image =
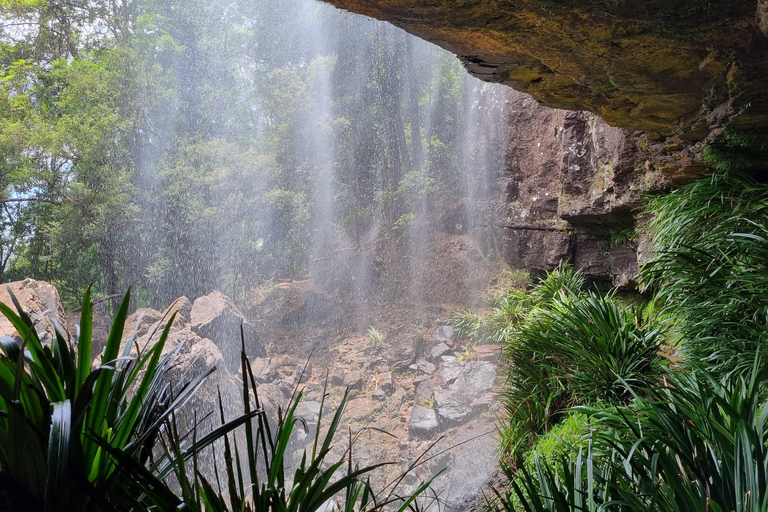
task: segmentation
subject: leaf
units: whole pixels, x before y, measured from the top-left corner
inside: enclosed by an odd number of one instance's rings
[[[64,477],[67,471],[69,464],[70,438],[71,432],[71,404],[68,400],[51,404],[52,410],[48,449],[48,476],[45,494],[46,510],[53,510],[59,508],[56,504],[60,496],[67,494],[61,487],[64,482]]]
[[[92,305],[90,300],[91,294],[91,287],[89,286],[86,291],[82,303],[80,325],[78,341],[77,377],[75,381],[75,389],[73,397],[75,400],[80,392],[80,390],[91,370],[92,325],[93,321]]]

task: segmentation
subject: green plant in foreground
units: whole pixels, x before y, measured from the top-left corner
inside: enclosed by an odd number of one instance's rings
[[[585,404],[626,404],[632,398],[631,391],[633,387],[649,385],[657,380],[664,362],[657,352],[664,339],[664,327],[642,313],[644,309],[625,305],[611,295],[605,296],[591,292],[578,295],[564,289],[544,308],[537,308],[512,336],[505,349],[508,366],[507,386],[502,395],[506,413],[501,436],[506,450],[514,458],[518,458],[534,441],[536,435],[553,427],[569,407]]]
[[[764,511],[768,506],[768,407],[763,391],[764,387],[754,370],[751,377],[720,381],[700,374],[668,372],[666,386],[645,389],[631,406],[612,409],[580,409],[590,416],[594,430],[587,449],[553,462],[536,458],[533,471],[524,467],[516,476],[507,468],[512,483],[508,491],[498,493],[498,506],[505,510],[556,511],[598,510],[643,512]]]
[[[457,340],[470,342],[474,342],[484,337],[484,320],[481,315],[468,310],[462,310],[460,311],[454,311],[449,314],[449,321],[454,330],[454,334]]]
[[[33,322],[22,310],[15,297],[11,293],[18,315],[5,304],[0,304],[0,311],[13,324],[23,341],[20,347],[13,338],[1,338],[0,375],[0,508],[7,510],[80,510],[89,507],[103,508],[144,509],[150,506],[169,511],[181,502],[144,464],[164,423],[188,398],[213,369],[204,372],[181,385],[172,386],[162,381],[177,352],[161,357],[173,316],[154,345],[133,357],[129,354],[133,342],[129,340],[122,355],[118,353],[129,304],[129,293],[124,299],[116,315],[103,353],[101,366],[91,370],[92,313],[89,290],[84,299],[76,352],[58,330],[50,348],[42,345],[35,331]],[[138,486],[142,493],[128,492]]]
[[[657,256],[642,269],[641,277],[647,287],[655,290],[684,341],[680,346],[684,364],[719,374],[732,372],[737,375],[750,371],[752,363],[751,355],[768,341],[768,204],[768,188],[743,175],[724,173],[702,180],[651,201],[648,210],[657,214],[650,223],[657,249]]]

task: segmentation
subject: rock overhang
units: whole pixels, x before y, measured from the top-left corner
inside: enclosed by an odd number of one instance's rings
[[[763,129],[768,123],[768,38],[761,28],[761,10],[766,11],[764,3],[744,0],[729,2],[703,2],[699,0],[647,0],[641,3],[633,0],[546,0],[481,0],[467,1],[429,0],[323,0],[341,8],[390,22],[413,34],[433,42],[458,55],[470,73],[486,81],[499,82],[528,93],[545,106],[592,111],[612,126],[655,133],[662,137],[681,137],[687,144],[705,139],[723,123],[732,122],[744,129]]]

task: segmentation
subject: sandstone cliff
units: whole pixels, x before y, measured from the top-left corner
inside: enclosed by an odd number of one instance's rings
[[[595,0],[476,0],[472,1],[418,0],[325,0],[339,7],[387,21],[458,54],[472,74],[488,81],[500,82],[528,93],[549,107],[592,111],[612,126],[655,132],[664,136],[677,135],[686,140],[703,140],[714,126],[749,104],[738,123],[744,126],[765,126],[768,112],[767,19],[766,1],[740,0],[725,2],[694,0],[599,1]]]

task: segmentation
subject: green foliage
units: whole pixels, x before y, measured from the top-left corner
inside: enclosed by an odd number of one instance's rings
[[[657,352],[665,339],[665,326],[657,320],[653,303],[639,306],[626,305],[612,294],[606,295],[583,291],[585,279],[582,273],[565,264],[561,264],[528,292],[512,290],[496,296],[488,314],[482,317],[467,311],[452,313],[451,321],[459,337],[473,343],[487,341],[503,343],[507,367],[506,385],[502,395],[505,411],[500,431],[502,449],[514,464],[522,463],[523,454],[536,442],[538,436],[556,426],[570,407],[582,404],[625,404],[630,400],[632,387],[647,385],[657,379],[663,364]]]
[[[373,345],[379,345],[382,343],[384,336],[382,333],[372,326],[366,331],[370,341]]]
[[[563,290],[547,307],[535,309],[512,337],[506,348],[508,367],[507,387],[503,396],[507,417],[505,447],[514,457],[530,447],[535,435],[551,428],[561,419],[566,409],[579,404],[606,404],[629,403],[632,387],[649,385],[658,378],[662,364],[657,352],[664,339],[664,330],[657,322],[644,316],[642,310],[623,304],[612,295],[604,296],[591,292],[578,295]]]
[[[511,475],[513,483],[509,492],[500,496],[500,505],[512,511],[519,501],[526,510],[548,511],[583,510],[651,511],[764,510],[768,499],[768,449],[768,405],[761,390],[763,385],[756,377],[723,381],[701,375],[671,372],[666,377],[667,386],[645,389],[645,396],[638,396],[632,407],[613,409],[582,409],[590,416],[594,430],[588,446],[573,457],[564,457],[553,463],[537,458],[533,469],[523,468],[518,475]]]
[[[572,267],[561,262],[554,270],[548,273],[546,277],[531,290],[530,294],[532,305],[543,308],[554,303],[558,300],[572,296],[577,296],[584,287],[586,281],[582,272]]]
[[[679,345],[684,364],[701,367],[707,371],[721,375],[729,373],[743,374],[752,367],[752,355],[768,341],[768,259],[768,189],[746,176],[726,173],[715,175],[653,200],[647,208],[657,213],[650,224],[657,250],[657,256],[643,268],[641,276],[647,287],[654,289],[667,306],[667,312],[684,342]]]
[[[397,237],[397,242],[402,245],[408,237],[417,216],[413,213],[407,213],[400,216],[395,222],[392,229],[396,233]]]
[[[449,314],[449,322],[454,329],[454,333],[457,340],[464,341],[471,343],[475,343],[485,338],[485,322],[483,317],[479,314],[466,310],[454,311]]]
[[[570,411],[567,416],[550,430],[541,435],[537,440],[534,451],[526,452],[523,463],[523,467],[530,471],[535,471],[536,459],[553,464],[565,457],[577,454],[579,450],[586,450],[589,446],[589,438],[591,431],[588,416],[575,409]]]
[[[765,165],[765,151],[768,146],[768,142],[764,131],[754,130],[738,130],[727,125],[720,136],[713,142],[704,148],[703,159],[712,165],[718,171],[722,172],[745,171]]]
[[[586,282],[582,273],[565,264],[561,263],[529,292],[511,289],[496,296],[486,316],[468,311],[451,312],[450,319],[458,338],[474,343],[504,343],[510,340],[520,323],[524,321],[533,309],[549,307],[559,294],[565,292],[577,295]],[[518,281],[522,278],[512,275],[513,281]]]
[[[88,506],[109,504],[141,508],[152,505],[163,509],[174,508],[180,501],[156,476],[143,466],[165,422],[213,370],[206,371],[186,382],[170,386],[163,381],[179,349],[161,357],[173,316],[154,345],[131,357],[132,340],[128,340],[122,356],[119,352],[129,301],[128,293],[115,317],[102,357],[103,365],[91,369],[92,317],[88,290],[83,305],[79,336],[76,349],[57,331],[51,347],[43,346],[36,333],[32,322],[12,296],[19,314],[0,303],[0,311],[14,326],[24,341],[21,347],[12,338],[3,338],[0,360],[0,475],[3,481],[0,503],[8,510],[22,506],[28,510],[82,510]],[[143,488],[144,494],[128,492],[134,485]]]

